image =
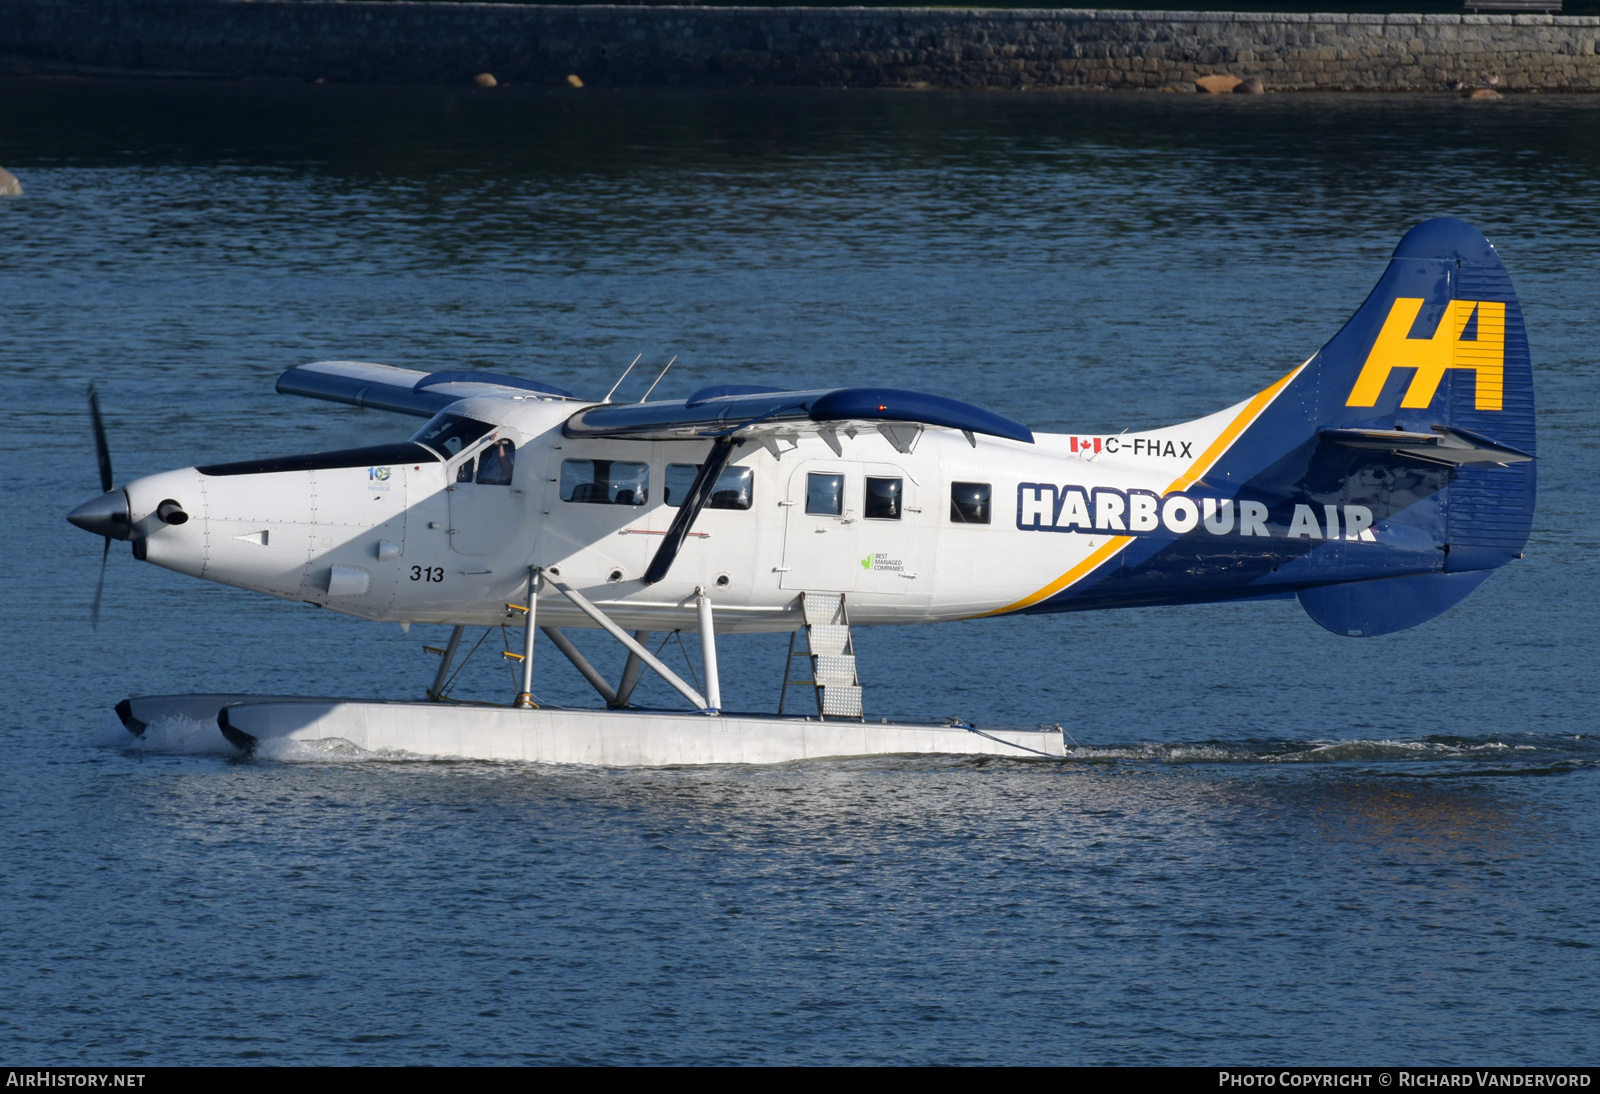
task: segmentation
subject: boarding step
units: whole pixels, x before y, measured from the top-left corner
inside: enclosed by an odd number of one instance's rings
[[[779,710],[783,714],[790,687],[812,687],[820,717],[863,718],[862,698],[844,594],[801,593],[803,627],[791,637]],[[795,658],[803,658],[810,671],[810,678],[797,678],[792,673]],[[796,636],[804,634],[806,642],[805,650],[796,650]]]

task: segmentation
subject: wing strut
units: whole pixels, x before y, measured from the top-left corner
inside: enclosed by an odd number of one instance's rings
[[[740,442],[726,435],[717,439],[698,473],[674,519],[643,576],[643,583],[649,586],[665,578],[699,514],[709,503],[717,481]]]

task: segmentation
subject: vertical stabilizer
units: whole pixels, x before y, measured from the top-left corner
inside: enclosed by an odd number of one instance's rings
[[[1536,497],[1536,439],[1531,361],[1522,314],[1506,268],[1486,238],[1462,220],[1439,218],[1417,225],[1402,239],[1377,287],[1336,336],[1311,360],[1286,393],[1281,409],[1298,411],[1319,436],[1322,473],[1343,467],[1343,493],[1366,495],[1378,511],[1377,540],[1414,549],[1386,559],[1364,580],[1301,588],[1299,599],[1315,620],[1340,634],[1380,634],[1421,623],[1459,601],[1493,569],[1520,555],[1529,535]]]

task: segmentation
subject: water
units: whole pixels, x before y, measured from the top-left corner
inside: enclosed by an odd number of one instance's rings
[[[475,1062],[1588,1063],[1600,1012],[1595,596],[1597,462],[1593,294],[1600,247],[1600,98],[1527,96],[1492,105],[1442,98],[613,93],[16,80],[0,82],[0,162],[24,180],[25,198],[0,202],[0,396],[6,406],[0,558],[6,641],[0,769],[0,1057],[19,1063]],[[1077,746],[1068,762],[913,758],[745,768],[607,771],[414,761],[328,750],[234,759],[209,726],[164,724],[135,745],[108,712],[123,694],[218,690],[416,696],[443,628],[376,626],[185,579],[112,552],[101,627],[88,626],[101,545],[61,519],[97,488],[82,388],[100,381],[119,480],[175,466],[391,439],[410,421],[273,395],[276,374],[305,360],[346,355],[413,368],[496,368],[600,393],[635,354],[675,365],[662,394],[731,379],[796,387],[873,380],[953,394],[1043,429],[1123,430],[1188,419],[1253,393],[1313,351],[1361,301],[1405,228],[1438,213],[1466,216],[1498,243],[1524,301],[1541,398],[1541,502],[1529,554],[1437,621],[1382,640],[1336,639],[1287,602],[874,629],[857,635],[871,714],[1065,726]],[[723,645],[728,705],[772,709],[786,645],[763,636]],[[498,657],[477,657],[462,690],[504,701],[511,681]],[[577,674],[550,665],[537,684],[545,700],[588,702]],[[590,634],[583,644],[613,674],[621,658]]]

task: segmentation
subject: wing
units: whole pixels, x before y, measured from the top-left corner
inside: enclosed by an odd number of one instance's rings
[[[817,432],[838,452],[837,434],[861,428],[878,428],[901,452],[909,452],[923,426],[934,426],[960,430],[971,440],[976,433],[1033,444],[1033,434],[1025,426],[972,405],[942,396],[890,388],[854,388],[785,392],[741,390],[730,394],[728,388],[708,388],[683,401],[591,406],[574,414],[563,427],[567,437],[659,440],[756,439],[772,448],[776,439]]]
[[[277,380],[277,392],[429,418],[453,402],[466,398],[532,392],[549,398],[574,399],[571,393],[548,384],[500,374],[465,371],[427,373],[378,364],[349,361],[320,361],[289,369]]]

